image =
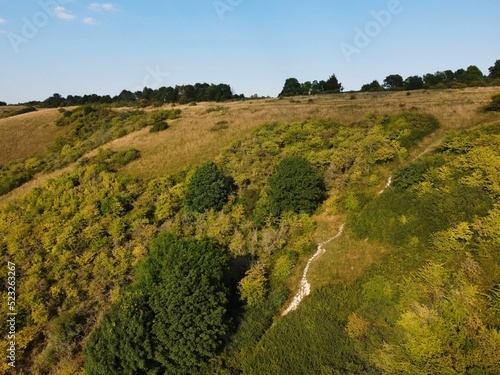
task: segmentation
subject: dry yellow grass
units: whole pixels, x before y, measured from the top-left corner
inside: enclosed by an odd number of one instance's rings
[[[62,136],[68,132],[69,128],[63,128],[55,126],[55,121],[61,114],[55,109],[47,109],[2,119],[0,119],[0,164],[6,164],[12,161],[17,161],[29,157],[46,155],[48,146],[53,142],[56,137]]]
[[[23,105],[8,105],[6,106],[0,106],[0,114],[2,114],[6,112],[15,111],[25,108],[27,107]]]
[[[412,92],[408,96],[406,92],[361,93],[354,94],[357,99],[351,99],[351,93],[324,96],[258,100],[220,104],[210,103],[203,103],[196,106],[179,106],[183,111],[182,118],[170,122],[171,127],[165,131],[151,134],[145,129],[109,143],[106,147],[116,150],[120,150],[133,147],[141,150],[141,158],[124,168],[123,172],[144,178],[153,177],[178,171],[188,165],[195,165],[214,158],[223,148],[228,146],[235,140],[245,137],[261,124],[276,121],[302,121],[310,119],[331,118],[346,123],[358,120],[371,113],[382,114],[391,114],[411,110],[420,110],[434,115],[440,120],[443,130],[432,138],[430,143],[438,141],[447,130],[470,127],[500,118],[498,115],[479,113],[478,109],[489,101],[492,95],[500,92],[500,88],[474,88],[461,90],[421,91]],[[228,121],[228,128],[217,131],[210,131],[218,121]],[[207,108],[223,108],[219,111],[207,112]]]

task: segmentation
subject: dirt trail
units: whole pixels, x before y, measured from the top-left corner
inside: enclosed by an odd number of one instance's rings
[[[303,275],[300,284],[299,290],[290,304],[287,309],[283,311],[282,316],[286,315],[297,308],[304,297],[309,295],[311,291],[311,286],[307,279],[307,275],[310,265],[318,256],[322,255],[325,251],[324,246],[333,240],[339,237],[343,233],[344,225],[343,223],[339,228],[339,232],[333,237],[319,244],[318,245],[317,252],[309,259],[303,272]]]

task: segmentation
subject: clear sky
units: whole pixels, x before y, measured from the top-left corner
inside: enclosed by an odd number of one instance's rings
[[[362,85],[377,78],[381,83],[388,74],[400,74],[404,77],[477,65],[485,74],[500,56],[500,0],[286,0],[124,0],[97,2],[90,0],[0,0],[0,100],[12,103],[44,99],[57,92],[64,96],[91,94],[116,96],[122,89],[137,90],[146,86],[154,88],[201,82],[230,84],[236,94],[278,96],[287,77],[294,77],[301,81],[326,79],[334,73],[347,90],[359,90]]]

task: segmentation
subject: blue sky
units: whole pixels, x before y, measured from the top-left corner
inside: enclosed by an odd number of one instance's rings
[[[326,79],[334,73],[347,90],[359,90],[362,85],[376,79],[382,81],[388,74],[419,75],[440,70],[465,68],[476,64],[485,74],[500,56],[500,2],[496,0],[447,0],[438,2],[427,0],[201,0],[110,1],[98,2],[90,0],[0,0],[0,100],[12,103],[44,99],[56,92],[64,96],[89,94],[116,95],[123,89],[136,90],[146,86],[154,88],[200,82],[230,84],[236,93],[276,96],[281,90],[286,78],[295,77],[300,81]]]

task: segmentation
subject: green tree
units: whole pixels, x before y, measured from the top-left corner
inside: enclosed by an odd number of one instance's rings
[[[280,97],[285,96],[291,96],[300,95],[302,92],[302,86],[296,78],[288,78],[285,82],[284,86],[280,94],[279,95]]]
[[[321,93],[323,93],[325,89],[324,86],[326,82],[323,80],[320,81],[314,80],[311,85],[311,95],[323,94]]]
[[[232,183],[230,178],[226,177],[222,171],[217,166],[214,162],[207,162],[197,169],[188,183],[185,197],[187,206],[191,211],[200,212],[210,209],[220,210],[228,200],[229,195],[232,189]]]
[[[301,94],[304,95],[310,95],[311,93],[312,87],[312,83],[309,81],[307,81],[301,84]]]
[[[404,82],[404,86],[406,90],[418,90],[423,88],[424,86],[424,82],[421,76],[409,76]]]
[[[256,306],[264,301],[267,294],[267,283],[266,272],[265,268],[263,264],[256,264],[246,272],[246,276],[240,281],[238,288],[242,299],[246,301],[247,305],[251,307]]]
[[[199,369],[207,360],[215,355],[222,343],[222,339],[227,330],[226,319],[227,289],[223,281],[228,269],[228,258],[226,249],[221,245],[209,239],[185,239],[172,234],[162,233],[152,241],[149,257],[139,266],[138,280],[124,296],[108,312],[100,325],[92,334],[84,350],[86,358],[85,369],[87,374],[169,374],[180,374],[184,375],[199,373]]]
[[[491,80],[496,79],[500,79],[500,60],[497,60],[493,66],[489,68],[489,76],[488,76]]]
[[[387,89],[392,90],[396,89],[400,89],[404,87],[404,83],[403,78],[401,75],[395,74],[397,75],[390,75],[386,77],[383,83],[383,86]]]
[[[191,374],[198,373],[199,368],[204,362],[215,354],[222,344],[222,339],[227,329],[225,322],[227,295],[227,290],[222,280],[227,271],[228,263],[227,252],[223,246],[209,239],[184,239],[174,235],[164,233],[155,238],[152,244],[149,256],[140,268],[140,278],[138,286],[150,293],[149,304],[154,314],[151,330],[157,344],[155,351],[155,359],[160,362],[168,374]]]
[[[377,80],[375,80],[369,84],[366,84],[362,86],[361,91],[365,91],[363,92],[369,91],[373,92],[374,91],[383,91],[384,89]]]
[[[325,198],[326,187],[322,179],[316,172],[307,160],[298,156],[292,156],[282,160],[277,167],[276,171],[269,181],[271,190],[269,196],[273,207],[271,208],[278,214],[287,211],[312,213],[316,208]]]
[[[153,313],[147,303],[147,296],[143,293],[135,290],[124,295],[118,303],[114,305],[106,315],[100,325],[91,335],[84,349],[86,374],[97,375],[119,375],[143,373],[148,374],[156,374],[161,365],[154,359],[154,339],[150,330],[154,319]]]
[[[429,87],[433,87],[439,84],[444,84],[447,80],[447,76],[445,72],[439,72],[439,71],[434,74],[428,74],[424,75],[423,80],[424,80],[424,84]]]
[[[325,92],[333,92],[337,93],[343,91],[343,89],[342,85],[338,80],[334,73],[333,75],[329,77],[329,79],[325,82],[324,89]]]

